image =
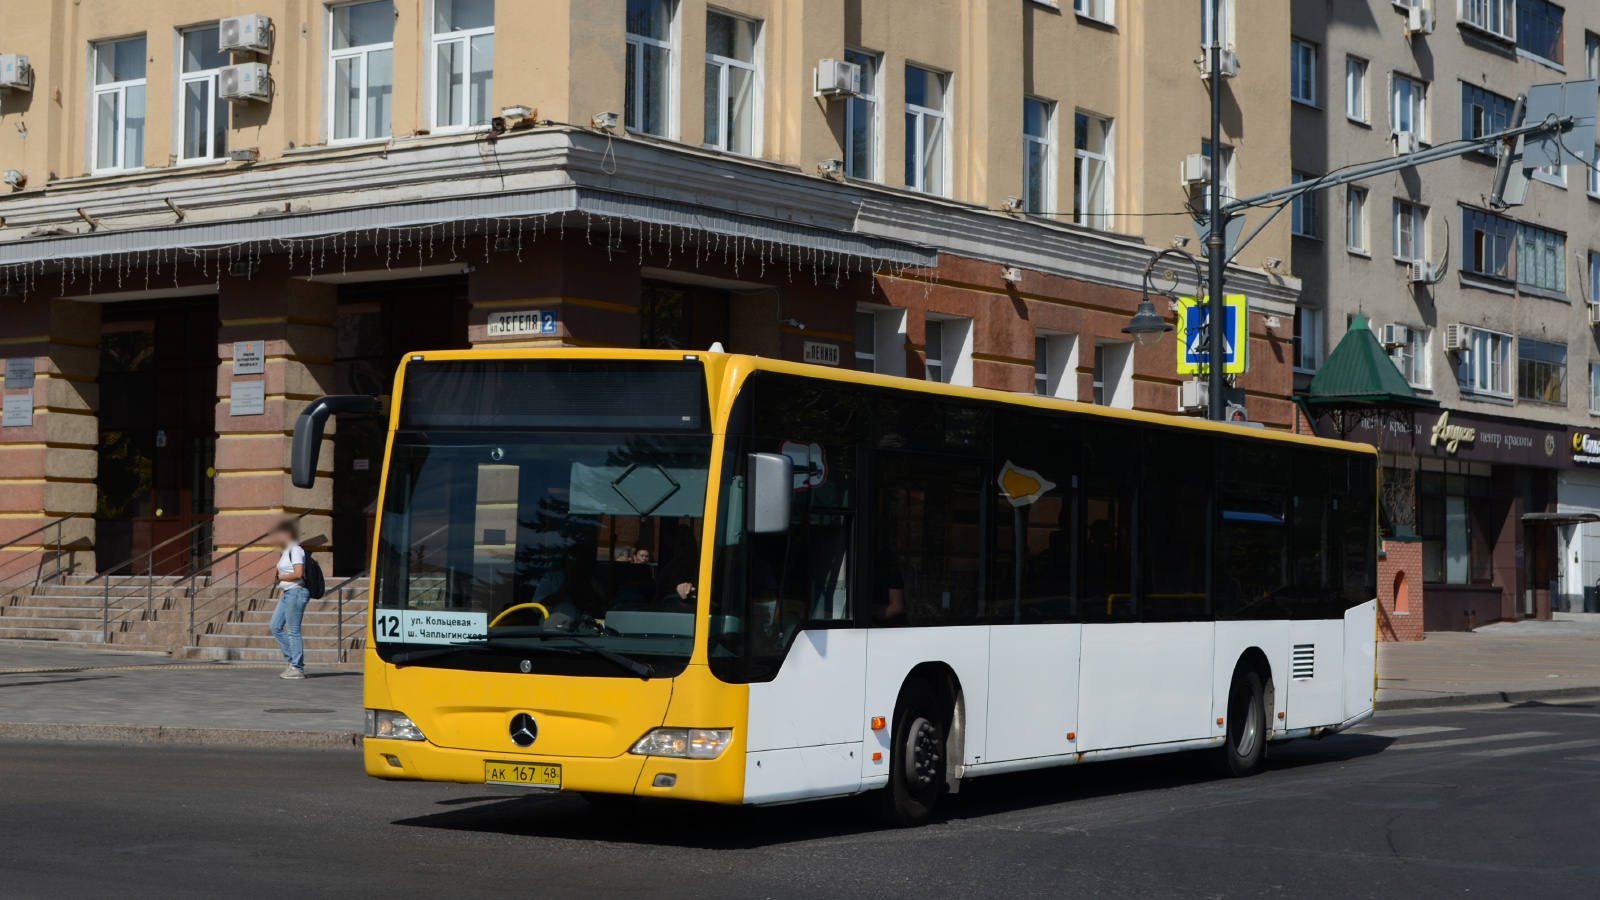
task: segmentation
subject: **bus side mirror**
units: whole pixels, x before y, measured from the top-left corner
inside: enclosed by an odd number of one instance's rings
[[[314,485],[320,446],[328,417],[333,414],[373,416],[380,414],[381,403],[378,397],[362,395],[336,395],[322,397],[308,405],[296,421],[291,452],[291,474],[293,486],[307,489]]]
[[[747,457],[746,521],[749,533],[756,534],[784,533],[789,529],[791,502],[793,491],[793,460],[784,454],[753,453]]]

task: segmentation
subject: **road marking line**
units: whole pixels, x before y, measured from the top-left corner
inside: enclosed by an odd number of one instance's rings
[[[1547,744],[1506,748],[1484,751],[1479,751],[1467,754],[1472,756],[1491,757],[1500,757],[1531,753],[1582,748],[1587,747],[1600,746],[1600,739],[1590,739]]]
[[[1563,759],[1574,761],[1581,761],[1600,762],[1600,754],[1589,755],[1574,757],[1567,757]]]
[[[1390,750],[1432,749],[1501,741],[1550,736],[1555,733],[1534,731],[1532,732],[1512,733],[1416,743],[1402,743],[1386,748]]]
[[[1428,734],[1463,730],[1463,727],[1435,726],[1416,726],[1412,727],[1402,727],[1372,730],[1353,731],[1353,733],[1365,736],[1371,736],[1396,738]]]

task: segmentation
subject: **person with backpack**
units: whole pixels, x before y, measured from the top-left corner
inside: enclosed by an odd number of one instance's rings
[[[301,628],[305,609],[310,600],[321,598],[323,591],[323,580],[319,565],[298,543],[297,528],[295,520],[285,519],[268,536],[283,549],[277,565],[278,587],[282,592],[271,619],[270,628],[288,664],[279,677],[286,679],[304,679],[304,655]]]

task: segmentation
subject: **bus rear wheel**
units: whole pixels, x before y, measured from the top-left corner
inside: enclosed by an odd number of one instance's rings
[[[891,760],[888,786],[872,794],[878,818],[893,827],[916,827],[927,823],[946,782],[946,742],[948,727],[943,707],[936,692],[922,680],[909,682],[902,691],[890,743]]]
[[[1217,751],[1218,768],[1222,774],[1235,777],[1248,776],[1260,770],[1265,758],[1267,720],[1265,711],[1263,681],[1255,668],[1246,664],[1236,668],[1230,689],[1227,711],[1225,744]]]

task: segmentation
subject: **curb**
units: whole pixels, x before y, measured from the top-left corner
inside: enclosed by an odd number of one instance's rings
[[[360,751],[364,737],[357,733],[228,728],[37,723],[0,723],[0,740],[99,742],[130,744],[147,744]]]
[[[1433,708],[1524,702],[1555,699],[1600,698],[1600,686],[1590,686],[1518,691],[1497,691],[1441,695],[1437,696],[1375,701],[1375,711],[1389,710]]]

